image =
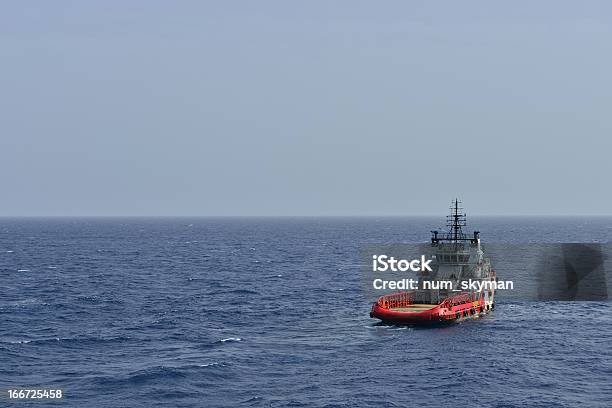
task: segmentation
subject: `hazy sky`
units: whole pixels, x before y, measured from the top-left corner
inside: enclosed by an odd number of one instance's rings
[[[486,1],[223,1],[149,1],[2,2],[0,6],[0,215],[327,215],[444,214],[452,197],[461,197],[469,214],[612,214],[612,6],[611,2],[514,1],[506,3]]]

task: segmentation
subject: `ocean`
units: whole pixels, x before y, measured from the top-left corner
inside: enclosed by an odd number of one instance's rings
[[[0,218],[0,406],[27,406],[7,399],[7,389],[34,388],[63,389],[63,401],[32,401],[31,406],[122,407],[453,407],[461,405],[479,407],[609,407],[612,400],[612,311],[609,301],[538,301],[498,297],[496,309],[486,317],[441,327],[418,328],[381,325],[369,317],[371,303],[360,282],[360,249],[369,244],[417,243],[429,241],[429,231],[444,222],[444,217],[311,218]],[[612,218],[472,218],[468,219],[469,227],[480,230],[483,242],[513,243],[544,242],[611,242]]]

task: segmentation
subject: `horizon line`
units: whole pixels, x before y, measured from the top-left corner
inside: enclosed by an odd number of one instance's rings
[[[81,214],[71,215],[36,214],[32,215],[0,215],[0,219],[15,218],[375,218],[430,217],[445,217],[445,215],[437,214],[416,214],[412,215],[406,214],[308,214],[276,215],[266,214],[250,214],[246,215],[234,214],[189,215],[179,215],[117,214],[109,214],[85,215]],[[612,217],[612,214],[474,214],[467,217],[474,217]]]

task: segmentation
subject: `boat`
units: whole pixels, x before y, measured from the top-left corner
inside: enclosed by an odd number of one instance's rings
[[[496,283],[496,274],[492,267],[490,259],[486,256],[481,243],[479,230],[468,236],[462,231],[467,224],[467,216],[462,211],[459,200],[455,199],[451,206],[451,214],[447,218],[448,232],[431,231],[431,271],[425,270],[418,273],[418,289],[388,294],[379,297],[372,306],[370,316],[388,324],[411,325],[423,325],[441,323],[449,323],[483,316],[495,308],[494,298]]]

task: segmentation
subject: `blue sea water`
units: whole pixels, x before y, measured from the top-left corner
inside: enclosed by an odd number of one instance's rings
[[[381,325],[369,317],[370,303],[360,286],[359,247],[369,243],[421,242],[429,240],[429,230],[441,224],[438,218],[42,218],[8,219],[0,219],[0,370],[1,406],[27,406],[6,399],[6,388],[62,388],[66,396],[62,402],[31,401],[31,406],[130,407],[194,406],[203,407],[245,406],[250,407],[453,407],[461,405],[483,407],[609,407],[612,403],[612,311],[609,302],[543,302],[498,300],[496,310],[485,318],[437,328],[412,328]],[[612,218],[474,218],[469,224],[481,231],[484,242],[609,242],[612,237]]]

